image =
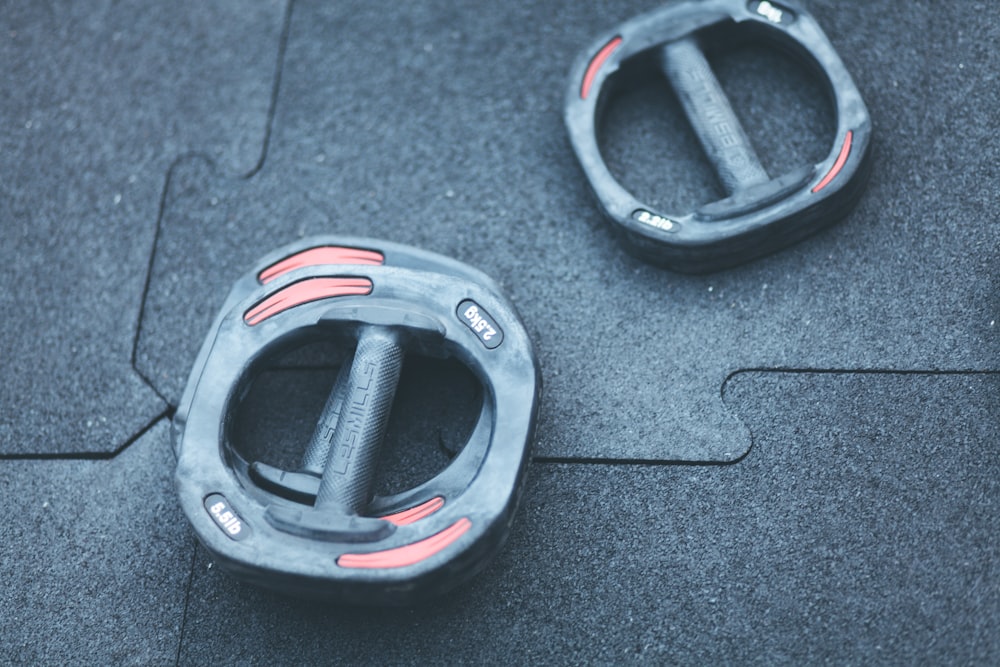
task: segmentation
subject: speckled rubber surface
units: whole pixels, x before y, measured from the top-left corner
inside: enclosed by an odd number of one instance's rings
[[[1000,355],[996,206],[1000,141],[995,117],[1000,4],[802,0],[837,48],[872,113],[874,150],[870,184],[850,216],[802,243],[741,267],[703,276],[681,276],[643,263],[622,251],[594,203],[566,139],[561,107],[571,61],[596,35],[657,3],[276,2],[154,3],[24,3],[6,8],[0,23],[0,218],[1,222],[0,423],[0,662],[18,664],[497,663],[995,663],[1000,661],[1000,559],[997,452]],[[268,251],[308,234],[379,237],[455,257],[490,274],[516,305],[538,350],[545,387],[527,490],[511,539],[495,562],[473,582],[424,608],[364,613],[289,601],[236,583],[217,570],[188,532],[173,494],[169,420],[202,340],[232,281]],[[667,86],[649,80],[609,109],[602,145],[614,173],[651,204],[684,211],[720,196],[717,183]],[[749,46],[711,61],[765,167],[777,174],[828,151],[831,124],[822,90],[795,61]],[[403,369],[401,423],[390,426],[384,485],[445,462],[462,439],[464,374],[428,363]],[[292,360],[269,373],[284,400],[257,415],[259,446],[283,446],[312,430],[310,406],[322,406],[330,360],[321,353]]]

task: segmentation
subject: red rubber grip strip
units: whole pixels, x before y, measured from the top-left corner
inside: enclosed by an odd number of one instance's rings
[[[270,295],[248,310],[244,316],[245,323],[250,326],[256,325],[291,308],[310,302],[333,297],[356,295],[368,295],[372,290],[372,282],[366,278],[347,278],[319,277],[293,283]]]
[[[279,261],[261,271],[258,275],[258,280],[261,284],[265,284],[293,270],[305,267],[328,264],[375,265],[380,265],[384,263],[384,255],[379,252],[357,248],[333,246],[322,246],[304,250]]]
[[[429,516],[444,506],[445,502],[443,497],[438,496],[412,508],[388,515],[379,518],[399,526],[407,525]]]
[[[851,148],[853,132],[848,130],[839,154],[833,166],[823,179],[810,191],[813,193],[817,193],[827,186],[839,173],[847,161]]]
[[[597,73],[611,54],[622,42],[621,36],[616,36],[601,48],[590,62],[586,70],[581,87],[580,93],[581,99],[586,100],[590,92],[595,77]]]
[[[351,554],[343,554],[337,560],[338,565],[345,568],[384,569],[409,566],[420,562],[440,552],[456,541],[471,528],[472,523],[469,518],[463,517],[447,528],[434,535],[409,545],[387,550],[369,553]]]

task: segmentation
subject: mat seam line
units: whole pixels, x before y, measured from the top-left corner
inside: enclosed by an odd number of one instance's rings
[[[130,363],[132,370],[149,389],[168,407],[153,423],[164,416],[171,417],[176,408],[139,367],[137,358],[151,285],[154,266],[162,234],[167,201],[175,171],[181,163],[194,158],[204,159],[214,169],[215,163],[210,156],[197,152],[185,152],[177,157],[168,168],[161,192],[152,243],[147,264],[137,320],[131,348]],[[294,0],[289,0],[285,7],[279,39],[268,110],[261,147],[261,152],[256,165],[242,178],[249,179],[261,170],[267,158],[273,126],[291,20],[291,16]],[[111,453],[92,457],[76,455],[61,456],[53,458],[113,458],[151,428],[151,423]]]
[[[276,56],[272,87],[260,156],[255,166],[243,176],[244,181],[251,179],[263,169],[269,152],[271,138],[273,131],[285,62],[285,58],[290,31],[294,0],[288,0],[285,9],[282,28],[279,37],[278,48]]]
[[[181,663],[181,656],[184,644],[184,637],[186,628],[191,591],[193,586],[194,572],[195,566],[197,559],[197,546],[195,543],[192,547],[192,552],[188,576],[188,580],[185,588],[184,603],[182,614],[181,625],[178,635],[177,651],[175,657],[175,667],[179,667]]]
[[[0,454],[0,461],[16,461],[20,460],[35,461],[59,461],[64,460],[87,461],[106,461],[114,459],[125,450],[148,433],[160,422],[165,419],[169,421],[175,409],[169,406],[152,419],[135,434],[127,439],[124,443],[112,452],[83,452],[50,454],[44,453],[22,454]]]

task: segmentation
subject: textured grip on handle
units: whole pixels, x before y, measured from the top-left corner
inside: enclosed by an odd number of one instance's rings
[[[659,53],[659,64],[678,96],[688,118],[720,180],[729,195],[770,180],[718,81],[694,37],[689,36],[662,46]]]
[[[342,365],[337,375],[335,382],[310,441],[303,456],[300,471],[310,473],[318,476],[323,474],[328,456],[347,392],[347,386],[348,377],[351,366],[350,359],[346,359]]]
[[[370,498],[380,449],[401,371],[404,354],[397,332],[391,329],[376,327],[367,327],[362,331],[346,383],[344,402],[333,435],[315,506],[321,509],[338,507],[356,515],[362,515]]]

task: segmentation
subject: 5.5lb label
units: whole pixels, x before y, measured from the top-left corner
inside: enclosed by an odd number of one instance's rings
[[[232,508],[226,498],[220,494],[214,493],[205,497],[203,505],[216,524],[227,536],[236,541],[241,541],[248,538],[250,534],[249,526],[243,520]]]

